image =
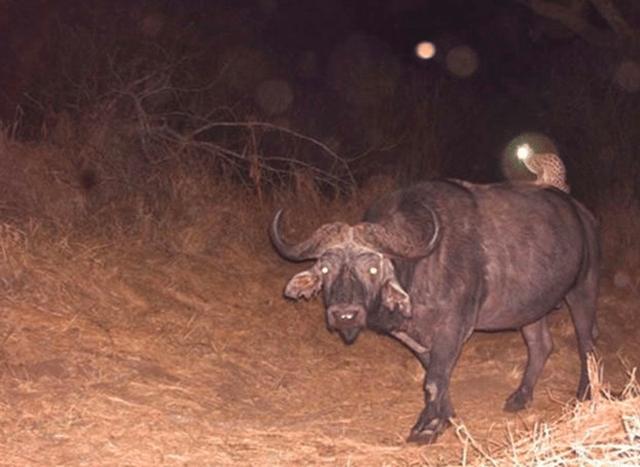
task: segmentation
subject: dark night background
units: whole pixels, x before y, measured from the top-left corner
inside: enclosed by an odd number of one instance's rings
[[[58,2],[42,1],[4,3],[1,45],[3,68],[2,116],[7,122],[19,116],[22,135],[33,139],[45,121],[50,127],[62,112],[76,121],[97,110],[100,103],[148,72],[167,71],[173,96],[160,93],[144,102],[145,110],[182,133],[198,118],[269,121],[322,140],[348,161],[358,179],[389,169],[403,177],[422,178],[443,175],[490,182],[503,177],[500,157],[511,140],[526,132],[537,132],[549,137],[564,160],[578,195],[586,193],[581,181],[607,174],[600,186],[604,191],[618,176],[610,166],[619,165],[620,174],[638,176],[634,157],[626,156],[636,139],[637,104],[640,73],[636,60],[638,36],[619,37],[591,2],[581,1],[555,3],[590,27],[576,34],[564,16],[538,14],[538,2],[500,0],[480,1],[376,1],[368,2],[312,1]],[[331,170],[312,149],[302,155],[267,136],[261,155],[268,166],[272,154],[305,161],[324,170]],[[633,1],[621,0],[615,4],[634,33],[640,9]],[[458,55],[458,66],[472,66],[466,76],[456,76],[447,64],[447,55],[460,46],[476,56]],[[413,51],[420,40],[432,41],[438,49],[434,60],[419,61]],[[200,135],[223,140],[232,147],[232,135]],[[621,151],[617,144],[630,146]]]

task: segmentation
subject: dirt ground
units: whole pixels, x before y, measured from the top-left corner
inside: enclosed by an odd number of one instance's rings
[[[410,352],[391,339],[366,332],[350,347],[326,330],[320,301],[299,304],[285,301],[280,294],[287,279],[303,266],[287,264],[265,247],[253,251],[225,246],[213,254],[176,255],[157,247],[77,240],[66,245],[63,238],[54,249],[24,256],[16,263],[3,248],[5,267],[0,287],[0,465],[48,465],[455,465],[461,462],[462,445],[453,427],[433,446],[406,445],[405,439],[422,406],[422,369]],[[551,319],[555,350],[540,380],[532,407],[516,415],[502,412],[503,401],[518,384],[527,351],[518,333],[475,334],[467,344],[452,378],[452,396],[458,419],[489,454],[505,447],[509,433],[558,416],[574,394],[579,373],[573,328],[566,310],[557,310]],[[600,303],[600,351],[605,367],[605,380],[615,387],[626,381],[625,367],[639,364],[640,327],[634,325],[640,298],[632,288],[617,288],[608,280],[603,281]]]

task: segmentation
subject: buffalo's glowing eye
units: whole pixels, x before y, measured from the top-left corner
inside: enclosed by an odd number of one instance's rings
[[[326,266],[322,266],[320,270],[322,274],[328,274],[329,270],[330,269]]]
[[[369,273],[372,275],[376,275],[378,272],[378,268],[374,266],[373,266],[369,268]]]

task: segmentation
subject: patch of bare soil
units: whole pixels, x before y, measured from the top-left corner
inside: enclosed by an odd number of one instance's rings
[[[5,250],[0,285],[0,465],[455,465],[461,463],[463,446],[452,427],[434,446],[409,445],[404,440],[422,407],[422,369],[410,352],[391,339],[365,332],[353,346],[345,346],[337,336],[327,333],[320,302],[293,304],[280,296],[285,282],[300,266],[286,264],[270,251],[250,252],[240,248],[221,248],[213,254],[174,254],[157,248],[85,241],[67,245],[62,240],[46,251],[24,255],[18,260]],[[507,433],[558,417],[577,389],[578,365],[573,328],[566,310],[558,310],[551,319],[556,350],[544,370],[532,407],[516,415],[502,412],[503,401],[518,384],[527,353],[518,333],[475,334],[465,347],[452,379],[452,395],[459,419],[488,454],[502,450],[508,442]],[[605,380],[621,389],[626,379],[624,364],[639,365],[640,330],[632,318],[640,300],[633,290],[620,290],[605,281],[600,302],[600,350],[605,366]]]

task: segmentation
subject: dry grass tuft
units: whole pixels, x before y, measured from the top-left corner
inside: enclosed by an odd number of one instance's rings
[[[629,382],[618,397],[614,397],[602,382],[602,363],[592,355],[589,360],[592,399],[567,406],[563,415],[552,422],[537,423],[528,431],[508,429],[506,446],[490,451],[477,443],[463,425],[457,425],[457,433],[464,445],[462,464],[467,466],[470,448],[478,455],[472,463],[480,465],[507,465],[548,467],[570,465],[582,465],[599,466],[622,465],[634,466],[640,464],[640,388],[637,381],[635,368],[629,373]]]

